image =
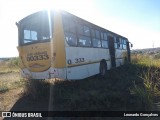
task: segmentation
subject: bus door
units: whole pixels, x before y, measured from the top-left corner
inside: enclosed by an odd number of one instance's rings
[[[111,67],[116,67],[115,54],[114,40],[114,37],[110,36],[108,36],[109,48],[110,55],[111,63]]]
[[[130,49],[129,42],[127,42],[127,52],[128,58],[128,62],[130,62]]]

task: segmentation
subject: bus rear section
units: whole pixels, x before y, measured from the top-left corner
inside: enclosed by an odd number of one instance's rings
[[[62,31],[60,27],[60,23],[57,23],[56,22],[58,21],[59,22],[60,17],[57,17],[55,22],[54,20],[54,12],[52,11],[41,11],[36,13],[35,13],[26,17],[17,23],[19,35],[19,45],[17,48],[19,52],[19,56],[21,61],[20,64],[21,72],[21,76],[26,78],[37,79],[45,79],[59,77],[65,78],[65,70],[61,68],[65,68],[63,63],[63,67],[56,62],[57,60],[58,62],[60,58],[64,58],[61,56],[63,51],[64,54],[63,48],[57,52],[56,47],[62,47],[58,45],[60,44],[63,45],[62,42],[63,35],[58,35],[63,33],[59,32]],[[56,25],[55,26],[59,27],[53,38],[54,25],[54,21]],[[58,43],[52,39],[59,39]],[[57,37],[60,36],[62,37]],[[57,68],[54,67],[56,66]]]

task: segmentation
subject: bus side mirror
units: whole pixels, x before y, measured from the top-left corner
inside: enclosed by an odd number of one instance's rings
[[[133,47],[133,44],[131,44],[131,47]]]

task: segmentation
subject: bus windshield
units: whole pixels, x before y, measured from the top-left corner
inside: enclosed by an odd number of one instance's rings
[[[26,44],[30,44],[34,43],[41,42],[49,41],[52,37],[52,33],[51,28],[54,27],[50,24],[53,24],[53,20],[51,23],[51,19],[50,15],[52,14],[48,14],[48,12],[46,11],[42,11],[44,12],[39,12],[29,16],[25,18],[20,21],[19,42],[20,45]]]

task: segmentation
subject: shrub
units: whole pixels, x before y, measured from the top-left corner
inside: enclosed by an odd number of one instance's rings
[[[8,62],[8,66],[11,67],[18,67],[19,63],[19,57],[14,57],[16,58],[11,58]]]
[[[160,53],[158,53],[154,55],[154,59],[160,59]]]

